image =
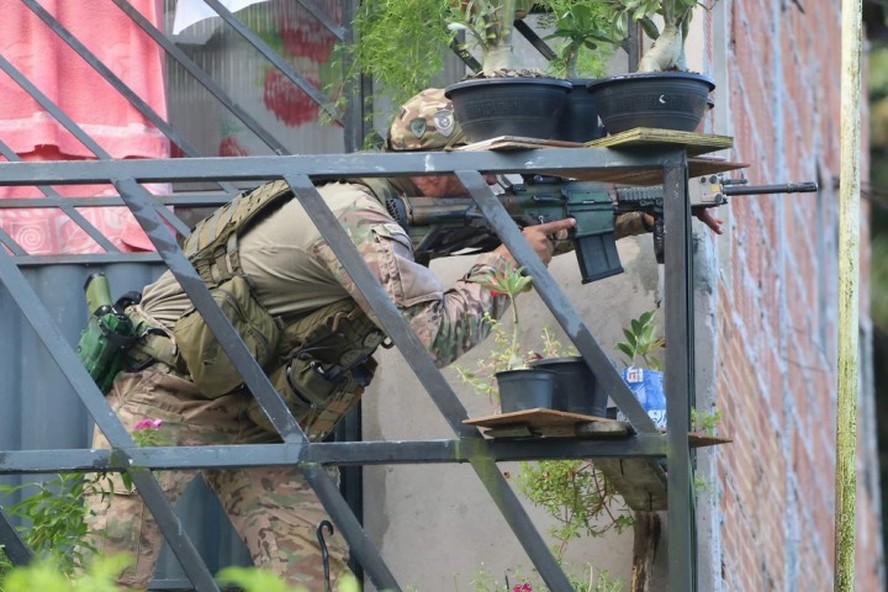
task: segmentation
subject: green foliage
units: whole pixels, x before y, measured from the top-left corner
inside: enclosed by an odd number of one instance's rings
[[[130,558],[124,555],[97,557],[86,565],[84,570],[75,577],[71,577],[63,572],[64,567],[50,559],[37,561],[27,566],[14,568],[0,579],[0,592],[123,592],[115,583],[116,577],[130,564]]]
[[[355,44],[338,48],[340,58],[349,60],[352,66],[349,75],[353,78],[363,72],[374,76],[376,83],[386,91],[392,93],[394,102],[399,104],[430,85],[433,76],[442,70],[445,56],[449,53],[448,45],[454,34],[445,26],[455,15],[452,2],[439,0],[381,0],[376,2],[361,2],[353,23]]]
[[[433,78],[443,70],[445,56],[451,53],[450,45],[463,55],[479,48],[484,74],[491,75],[499,69],[520,66],[510,63],[513,18],[506,18],[507,13],[521,14],[534,5],[552,13],[542,21],[556,29],[551,37],[566,41],[559,57],[553,65],[552,74],[560,76],[600,76],[613,49],[609,44],[622,38],[615,26],[616,21],[612,12],[599,0],[548,0],[541,2],[526,0],[378,0],[361,3],[353,22],[355,43],[336,47],[335,62],[347,65],[347,80],[356,80],[361,73],[371,75],[384,92],[390,93],[395,104],[399,104],[432,84]]]
[[[548,40],[556,39],[563,42],[558,58],[552,62],[552,73],[570,78],[587,77],[600,77],[605,73],[606,63],[616,47],[620,45],[622,38],[618,33],[615,16],[604,2],[587,3],[570,0],[547,0],[543,5],[550,11],[540,21],[541,26],[554,31],[543,39]]]
[[[717,435],[718,423],[722,420],[723,414],[719,409],[712,412],[701,411],[695,408],[691,408],[691,429],[696,432],[700,432],[709,435]]]
[[[86,496],[96,495],[107,497],[113,493],[113,486],[106,474],[60,474],[48,482],[0,487],[0,501],[19,491],[30,493],[20,501],[6,508],[9,515],[24,519],[25,524],[19,529],[25,543],[41,558],[46,558],[63,574],[69,575],[85,565],[97,550],[86,538],[88,530],[86,520],[90,511],[85,501]]]
[[[560,557],[568,542],[583,536],[599,537],[612,530],[619,532],[632,525],[632,516],[612,485],[590,460],[553,460],[537,462],[522,462],[517,483],[519,490],[531,501],[545,510],[560,523],[550,529],[550,534],[561,542],[557,552]]]
[[[665,346],[665,340],[657,337],[656,314],[655,310],[643,312],[638,318],[630,321],[629,326],[622,331],[627,341],[617,343],[615,347],[629,359],[624,361],[627,367],[631,367],[643,362],[645,366],[654,370],[662,371],[662,364],[654,354]]]
[[[496,274],[483,285],[494,295],[504,295],[508,297],[513,319],[512,335],[508,350],[508,364],[507,369],[526,367],[526,361],[521,354],[519,310],[516,301],[518,294],[530,290],[532,282],[532,278],[523,274],[523,268],[510,268],[500,273]]]
[[[305,588],[300,586],[292,587],[274,573],[254,567],[231,566],[221,570],[217,575],[217,581],[221,584],[232,584],[237,586],[245,592],[304,592]],[[360,587],[356,579],[350,575],[346,575],[339,578],[337,585],[337,592],[359,592]]]

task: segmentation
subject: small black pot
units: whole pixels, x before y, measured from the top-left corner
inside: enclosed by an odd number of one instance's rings
[[[657,128],[691,132],[696,129],[707,107],[708,94],[716,87],[710,78],[696,73],[675,71],[616,75],[591,82],[586,87],[595,102],[600,117],[608,133],[614,134],[638,127]]]
[[[495,374],[498,385],[501,411],[505,413],[536,408],[554,408],[554,395],[556,387],[556,374],[545,369],[527,368],[499,372]]]
[[[569,81],[540,77],[473,78],[448,86],[444,95],[452,101],[455,117],[469,142],[476,142],[504,135],[548,139],[554,136],[571,87]]]
[[[569,79],[572,87],[553,139],[583,143],[606,136],[606,131],[600,120],[594,98],[586,89],[587,85],[596,79],[584,78],[582,79]]]
[[[538,360],[529,364],[533,368],[538,368],[547,370],[556,374],[555,408],[564,411],[592,416],[605,417],[607,413],[607,395],[597,382],[596,378],[582,357],[563,357]]]

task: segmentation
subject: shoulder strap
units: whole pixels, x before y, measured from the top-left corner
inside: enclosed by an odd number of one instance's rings
[[[191,235],[184,242],[182,249],[207,285],[214,285],[226,280],[241,272],[237,241],[239,236],[252,224],[275,210],[292,197],[292,192],[286,182],[281,180],[265,184],[249,192],[243,193],[197,224]]]

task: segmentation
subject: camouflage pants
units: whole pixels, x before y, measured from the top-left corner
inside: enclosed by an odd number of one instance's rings
[[[238,533],[249,549],[255,565],[269,570],[283,577],[292,585],[300,585],[313,592],[324,590],[323,565],[316,533],[317,524],[328,516],[298,466],[282,466],[199,471],[206,482],[215,492]],[[118,376],[108,401],[128,430],[142,419],[161,419],[163,423],[156,433],[159,444],[184,446],[267,443],[275,438],[247,418],[246,412],[252,398],[243,394],[226,395],[212,400],[202,397],[191,382],[171,372],[163,364],[156,364],[141,372]],[[162,543],[162,536],[154,519],[135,491],[128,492],[116,474],[114,492],[109,500],[89,499],[94,514],[89,521],[93,541],[103,554],[127,553],[135,559],[134,566],[122,575],[120,583],[130,589],[144,590],[148,588]],[[166,471],[154,473],[173,504],[198,471]],[[338,533],[325,537],[330,557],[331,580],[346,572],[347,548]],[[96,429],[94,448],[109,447],[108,440]]]

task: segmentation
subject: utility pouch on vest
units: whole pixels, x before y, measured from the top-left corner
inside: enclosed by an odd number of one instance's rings
[[[198,311],[192,308],[177,321],[173,329],[173,336],[194,383],[207,398],[217,398],[243,385],[243,379]],[[236,275],[214,287],[210,288],[211,295],[230,321],[253,356],[263,367],[271,361],[276,351],[281,332],[278,323],[256,299],[248,281],[244,276]]]
[[[321,437],[332,429],[341,417],[358,401],[363,390],[371,381],[376,364],[371,355],[384,340],[384,336],[352,299],[343,299],[308,314],[286,327],[279,350],[282,354],[280,365],[270,375],[270,380],[284,399],[294,416],[313,438]],[[264,429],[273,430],[257,402],[253,401],[248,411],[250,418]]]

